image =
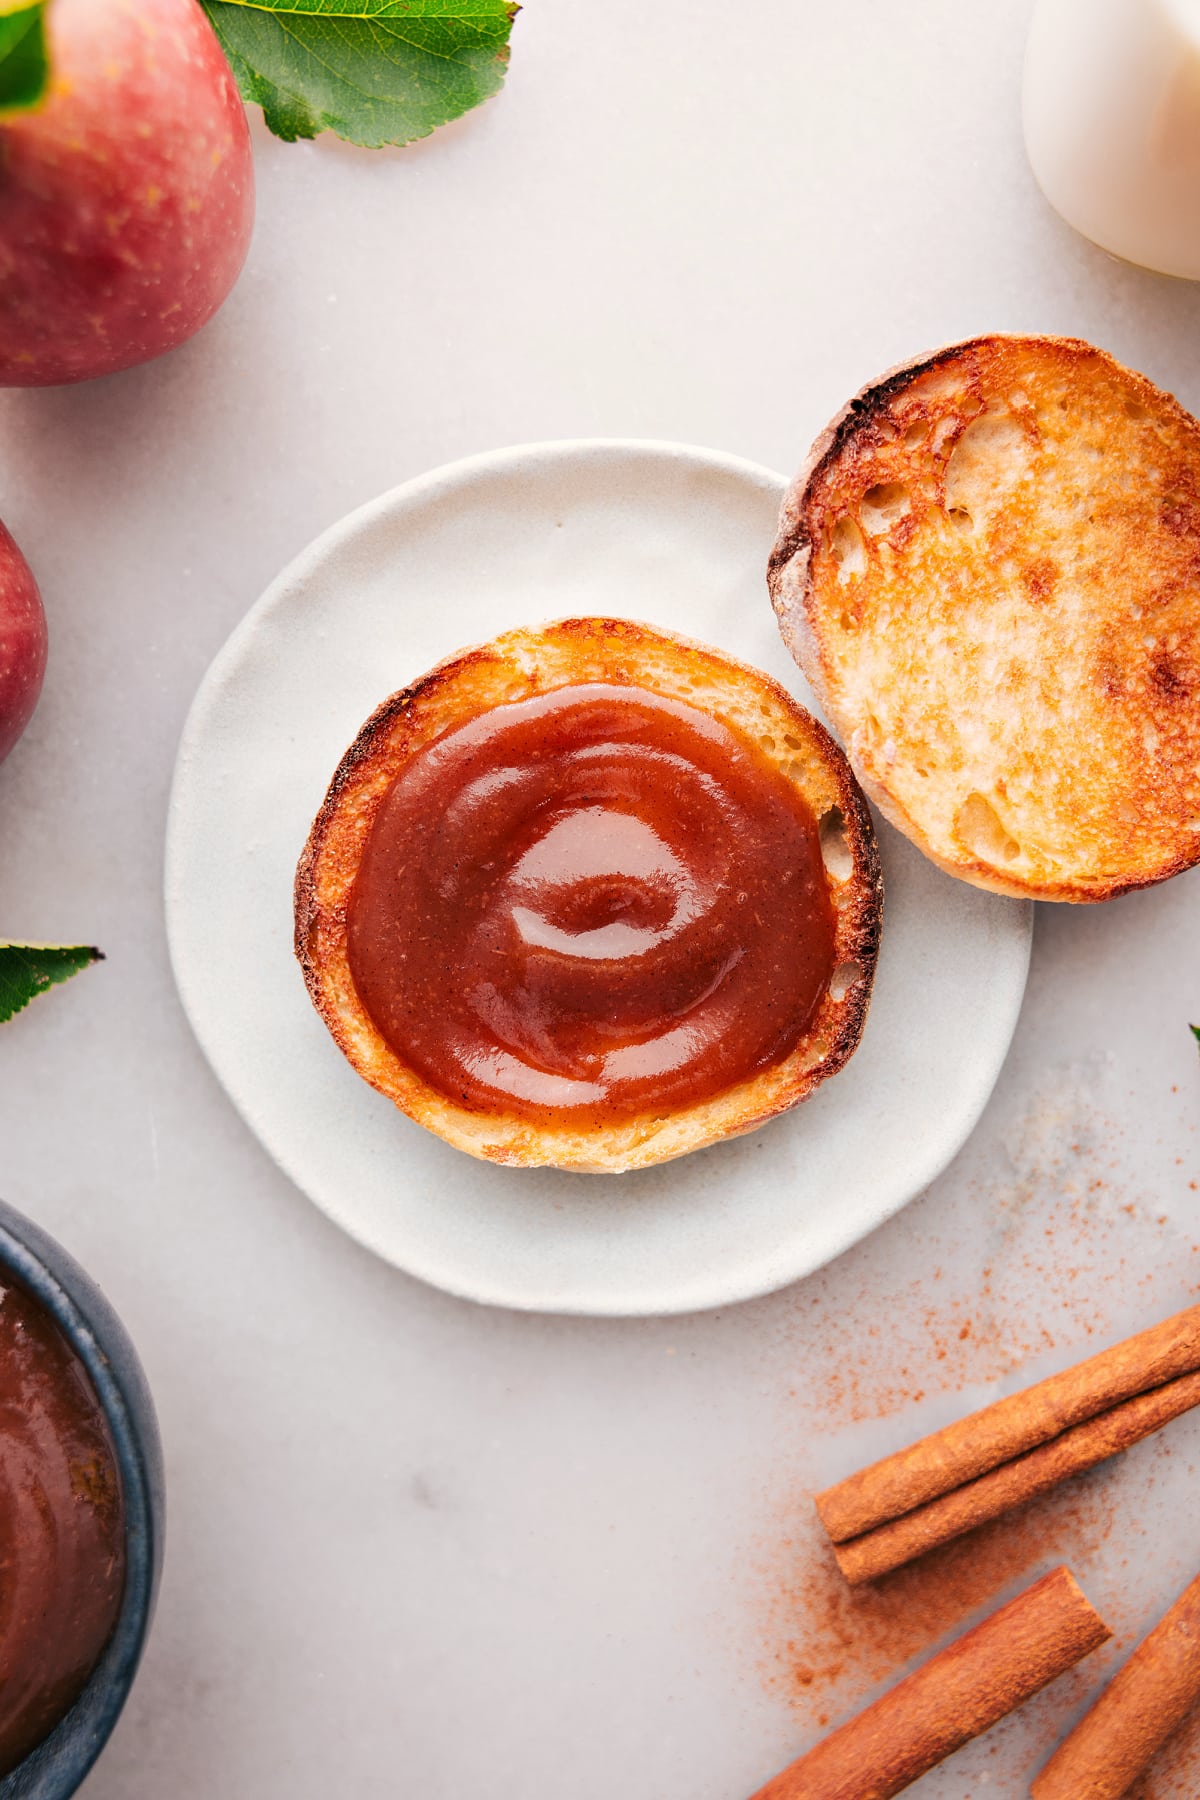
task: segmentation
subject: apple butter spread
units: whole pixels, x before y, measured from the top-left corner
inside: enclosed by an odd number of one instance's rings
[[[783,1060],[799,1043],[827,991],[835,961],[835,922],[816,820],[804,797],[750,736],[690,704],[634,686],[596,681],[565,686],[491,708],[420,747],[400,771],[374,817],[349,898],[347,960],[361,1004],[388,1045],[433,1087],[464,1107],[592,1126],[703,1102]]]
[[[122,1600],[125,1571],[124,1523],[119,1481],[102,1409],[81,1363],[45,1310],[0,1270],[0,1777],[14,1768],[54,1726],[77,1699],[115,1626]]]

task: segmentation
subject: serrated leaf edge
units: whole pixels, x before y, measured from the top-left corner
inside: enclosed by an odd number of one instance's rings
[[[47,951],[73,952],[88,959],[78,967],[67,970],[56,978],[47,978],[44,985],[36,988],[8,1012],[0,1010],[0,1024],[8,1023],[19,1015],[36,999],[40,998],[54,986],[62,985],[86,968],[106,959],[104,952],[94,945],[79,945],[10,940],[0,940],[0,954],[9,949],[23,950],[32,952]]]
[[[243,102],[261,107],[267,128],[281,141],[313,140],[327,130],[342,140],[364,148],[400,148],[409,143],[418,142],[494,97],[503,85],[503,75],[496,90],[423,130],[407,136],[357,136],[342,129],[340,121],[326,110],[314,111],[306,94],[282,86],[247,63],[232,45],[227,43],[211,0],[200,0],[210,24],[233,71]],[[273,0],[220,0],[220,4],[243,10],[268,14],[282,19],[313,19],[363,24],[396,22],[403,15],[360,12],[326,12],[275,4]],[[506,16],[505,40],[495,46],[494,57],[506,72],[511,59],[511,25],[522,9],[519,0],[501,0],[501,9]],[[486,0],[478,15],[457,15],[464,21],[476,16],[487,18]],[[456,15],[431,15],[442,20]]]

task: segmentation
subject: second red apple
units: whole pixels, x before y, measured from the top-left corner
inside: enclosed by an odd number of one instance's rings
[[[0,762],[7,755],[28,723],[40,693],[46,663],[47,643],[46,622],[40,594],[30,568],[7,529],[0,522]]]

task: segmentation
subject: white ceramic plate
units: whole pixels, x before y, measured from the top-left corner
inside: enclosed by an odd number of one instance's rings
[[[165,897],[171,954],[183,1002],[203,1049],[240,1112],[281,1167],[335,1222],[391,1262],[460,1296],[527,1309],[625,1315],[704,1309],[770,1291],[818,1267],[887,1218],[939,1174],[972,1130],[1003,1062],[1019,1010],[1028,964],[1032,908],[948,879],[886,825],[880,831],[887,892],[881,957],[864,1041],[850,1064],[798,1109],[751,1135],[643,1173],[606,1177],[506,1169],[473,1161],[409,1121],[351,1071],[311,1007],[291,949],[293,869],[335,765],[376,703],[449,653],[515,626],[573,614],[622,614],[708,641],[768,670],[811,707],[813,698],[780,642],[763,577],[784,483],[774,472],[705,450],[647,442],[568,442],[515,448],[449,466],[391,492],[329,530],[274,583],[227,642],[201,685],[183,735],[170,808]]]

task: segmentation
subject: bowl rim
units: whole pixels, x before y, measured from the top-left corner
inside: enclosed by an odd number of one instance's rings
[[[142,1369],[127,1331],[91,1276],[48,1233],[0,1200],[0,1287],[6,1273],[16,1279],[49,1314],[85,1367],[107,1421],[121,1483],[125,1515],[126,1582],[117,1623],[103,1653],[73,1706],[21,1763],[0,1779],[0,1800],[69,1800],[103,1750],[128,1697],[151,1625],[161,1569],[163,1540],[163,1489],[161,1448],[154,1408]]]

